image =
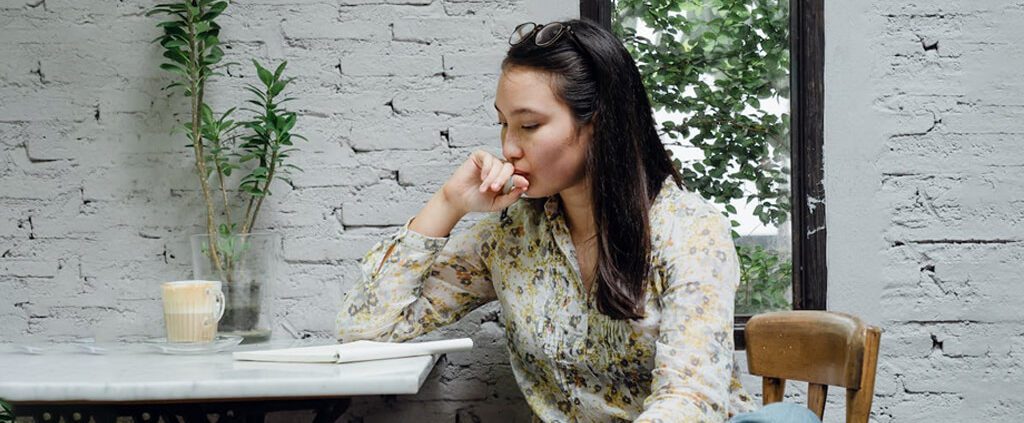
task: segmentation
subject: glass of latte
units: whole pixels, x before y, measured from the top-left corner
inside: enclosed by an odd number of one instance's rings
[[[184,342],[191,343],[212,341],[217,333],[218,323],[224,313],[225,307],[225,300],[220,281],[189,280],[185,281],[166,282],[162,284],[163,310],[168,342]]]

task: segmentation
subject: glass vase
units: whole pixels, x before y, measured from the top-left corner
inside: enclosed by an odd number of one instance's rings
[[[251,233],[247,234],[217,234],[216,253],[216,262],[210,252],[210,243],[208,234],[198,234],[190,236],[194,279],[221,281],[225,300],[225,313],[219,323],[218,334],[243,336],[243,343],[251,343],[269,340],[273,323],[272,292],[277,276],[277,268],[281,258],[281,236],[275,233]]]

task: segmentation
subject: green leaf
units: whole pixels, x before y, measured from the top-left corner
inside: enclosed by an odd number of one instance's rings
[[[298,116],[294,113],[290,113],[286,115],[284,124],[281,130],[284,132],[288,132],[293,128],[295,124]]]
[[[219,58],[223,56],[224,54],[223,50],[218,46],[214,45],[216,46],[209,47],[211,46],[208,46],[208,51],[207,55],[214,55],[218,57]]]
[[[255,102],[255,105],[256,104],[262,108],[264,106],[265,98],[263,92],[262,92],[255,88],[251,86],[247,86],[243,88],[252,93],[258,97],[260,101],[261,102]]]
[[[270,96],[272,97],[277,95],[284,89],[285,85],[284,83],[280,82],[277,82],[273,83],[269,90]]]
[[[170,49],[174,49],[189,46],[186,42],[177,38],[168,37],[164,37],[161,41],[161,45],[166,48]]]
[[[165,8],[170,9],[176,11],[184,11],[189,6],[185,3],[181,2],[175,3],[161,3],[154,6],[154,7],[159,8]]]
[[[199,18],[205,21],[210,21],[214,19],[218,16],[225,10],[227,6],[227,2],[221,2],[215,3]]]
[[[232,107],[223,113],[220,119],[220,122],[224,123],[226,118],[230,116],[236,109],[236,107]],[[227,121],[230,122],[232,121]]]
[[[164,63],[159,65],[160,68],[164,70],[179,74],[183,76],[188,77],[188,73],[182,68],[176,65],[167,63]]]
[[[194,32],[200,36],[205,32],[210,30],[212,27],[210,22],[202,21],[197,21],[193,26]],[[198,14],[197,12],[193,12],[194,14]]]
[[[163,56],[185,67],[189,66],[188,65],[188,58],[180,50],[174,49],[172,50],[168,50],[163,53]]]
[[[287,61],[282,61],[284,62],[280,63],[274,72],[273,79],[275,80],[279,80],[287,64]]]
[[[209,65],[214,64],[220,61],[223,55],[223,51],[218,47],[214,47],[203,59],[203,65]]]
[[[189,35],[186,31],[182,26],[165,26],[164,29],[165,36],[171,37],[175,37],[182,40],[189,40]]]
[[[257,70],[258,78],[263,82],[264,86],[268,87],[272,86],[273,82],[273,76],[268,70],[264,68],[254,59],[252,61]]]
[[[207,104],[203,103],[200,108],[201,114],[201,118],[202,122],[207,123],[211,123],[214,121],[213,114],[212,110]]]
[[[205,48],[209,48],[220,44],[218,36],[218,31],[208,31],[198,35],[198,39],[200,39],[204,44]]]

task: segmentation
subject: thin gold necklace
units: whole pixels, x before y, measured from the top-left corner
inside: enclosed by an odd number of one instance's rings
[[[590,240],[596,239],[597,233],[595,233],[579,243],[578,247],[582,247],[587,246],[591,244]],[[596,280],[596,271],[588,279],[584,281],[584,285],[589,282]],[[582,264],[578,262],[577,264],[580,265],[580,273],[582,278]],[[577,257],[581,257],[579,254],[579,248],[577,248]]]
[[[581,244],[590,240],[596,238],[597,234],[596,230],[594,233],[581,241],[580,242]]]

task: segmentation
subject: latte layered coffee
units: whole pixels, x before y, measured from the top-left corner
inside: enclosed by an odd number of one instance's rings
[[[163,307],[168,342],[208,342],[213,340],[217,330],[218,323],[224,312],[224,298],[220,281],[179,281],[162,283]]]

